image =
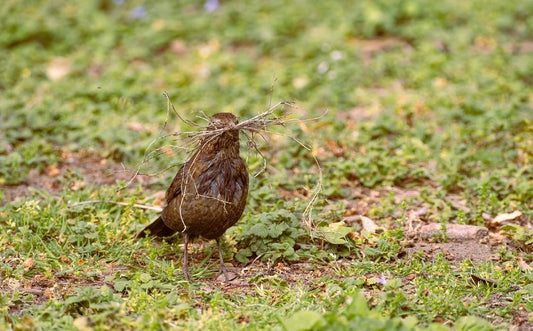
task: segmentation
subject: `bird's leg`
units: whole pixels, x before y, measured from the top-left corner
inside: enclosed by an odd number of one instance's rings
[[[188,240],[189,238],[187,233],[183,233],[184,244],[183,261],[183,271],[185,279],[189,282],[191,282],[191,281],[188,269],[188,255],[187,251],[188,245]]]
[[[224,263],[222,250],[221,247],[221,242],[220,238],[217,238],[216,240],[219,254],[220,262],[220,270],[222,274],[223,272],[225,279],[225,281],[228,282],[230,281],[228,273],[226,267]]]

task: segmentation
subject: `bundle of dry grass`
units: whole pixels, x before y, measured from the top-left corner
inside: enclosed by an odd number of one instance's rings
[[[282,101],[270,106],[263,112],[249,119],[241,121],[234,126],[215,129],[208,129],[207,125],[203,126],[182,117],[176,110],[167,93],[163,93],[167,99],[167,119],[161,131],[161,133],[165,130],[171,110],[175,113],[182,122],[192,127],[198,128],[198,130],[190,131],[177,132],[170,134],[161,134],[151,142],[147,149],[142,161],[138,165],[131,178],[122,189],[130,185],[141,172],[142,167],[147,164],[153,159],[168,153],[168,149],[177,149],[182,151],[189,156],[193,154],[211,141],[216,139],[227,131],[232,130],[237,130],[246,137],[248,143],[248,147],[253,150],[260,156],[263,161],[263,167],[253,175],[257,176],[266,170],[267,166],[267,160],[259,148],[257,142],[257,137],[260,137],[263,141],[268,141],[267,134],[276,134],[285,136],[297,143],[305,149],[309,151],[317,166],[319,175],[319,180],[310,193],[310,200],[303,214],[303,224],[310,230],[316,229],[311,218],[312,210],[321,190],[322,175],[320,165],[311,147],[305,144],[295,137],[278,132],[273,131],[271,127],[281,126],[283,127],[292,122],[301,122],[301,119],[290,118],[291,113],[290,109],[294,107],[293,101]],[[180,142],[176,144],[166,144],[160,147],[151,150],[153,145],[162,140],[165,140],[170,137],[174,137]],[[209,118],[203,114],[198,116],[208,124]],[[173,164],[159,172],[163,172],[177,165]],[[317,120],[315,118],[306,120]]]
[[[261,152],[257,145],[255,138],[256,135],[261,137],[264,141],[268,140],[264,134],[273,132],[269,128],[275,126],[284,126],[293,120],[289,118],[290,113],[287,111],[295,104],[291,101],[282,101],[270,107],[264,112],[244,121],[240,122],[236,126],[222,128],[213,130],[209,130],[205,127],[200,126],[200,130],[193,132],[184,132],[180,135],[186,135],[185,143],[184,147],[190,151],[201,149],[203,144],[210,142],[227,131],[232,130],[237,130],[246,137],[249,147],[253,148],[263,159],[263,168],[254,175],[257,176],[266,169],[266,159]],[[181,116],[178,115],[183,121],[191,125],[198,126],[196,123],[184,120]],[[311,149],[295,138],[291,138],[296,140],[305,148],[309,150]],[[280,115],[275,115],[277,111]],[[174,108],[172,103],[170,107]]]

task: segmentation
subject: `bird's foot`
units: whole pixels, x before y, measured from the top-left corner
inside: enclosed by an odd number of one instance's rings
[[[183,268],[183,273],[184,277],[187,282],[191,283],[191,278],[188,270],[188,266],[186,265],[184,265]]]
[[[217,278],[218,281],[222,281],[222,274],[224,277],[224,282],[229,282],[237,278],[237,276],[236,274],[232,272],[228,272],[228,271],[225,266],[226,265],[221,264],[220,270],[218,275]]]

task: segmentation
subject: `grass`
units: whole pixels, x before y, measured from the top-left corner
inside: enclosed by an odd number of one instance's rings
[[[417,0],[310,3],[306,1],[224,2],[213,12],[207,12],[198,1],[87,1],[79,4],[61,0],[20,2],[7,0],[0,5],[0,61],[3,69],[0,75],[0,222],[1,328],[17,330],[162,329],[176,328],[304,330],[308,329],[435,330],[487,330],[533,326],[532,219],[533,184],[532,45],[533,39],[532,1],[435,1]],[[134,240],[134,234],[157,215],[134,207],[134,203],[158,204],[158,192],[165,189],[186,153],[167,147],[164,154],[150,161],[132,186],[117,192],[130,178],[121,165],[132,171],[142,159],[151,141],[159,135],[194,129],[171,115],[165,131],[159,132],[167,119],[165,90],[181,115],[203,124],[197,116],[229,110],[245,120],[266,110],[270,99],[295,101],[295,118],[312,118],[328,112],[317,120],[291,124],[279,131],[310,144],[311,152],[284,136],[272,135],[258,146],[268,161],[267,171],[252,179],[247,208],[241,221],[226,233],[225,258],[240,272],[237,283],[216,283],[216,244],[204,242],[193,245],[192,284],[185,283],[181,271],[180,240]],[[488,226],[493,258],[482,261],[453,259],[445,250],[413,252],[419,242],[406,231],[410,223],[438,222]],[[313,155],[321,162],[323,191],[313,209],[314,230],[310,232],[302,221],[305,208],[319,177]],[[243,155],[252,174],[264,167],[261,158],[243,144]],[[371,233],[359,223],[347,221],[354,215],[368,216],[381,228]],[[503,225],[490,223],[491,218],[518,210],[523,215]],[[72,203],[90,200],[126,202],[127,206],[100,203],[73,207]],[[159,144],[176,144],[170,137]]]

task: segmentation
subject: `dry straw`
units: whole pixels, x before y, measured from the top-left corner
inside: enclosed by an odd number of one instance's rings
[[[303,213],[302,222],[309,231],[316,230],[312,216],[314,207],[322,189],[322,171],[314,150],[296,137],[271,130],[272,127],[279,126],[283,127],[290,123],[316,120],[324,115],[306,120],[290,118],[290,110],[295,104],[291,101],[282,101],[270,106],[263,112],[249,119],[240,122],[234,126],[223,127],[218,129],[209,129],[185,118],[178,113],[170,100],[168,93],[164,92],[167,102],[167,118],[158,136],[150,143],[142,160],[138,165],[129,180],[119,191],[129,186],[141,172],[141,168],[151,160],[167,153],[169,148],[182,150],[192,155],[206,144],[229,130],[238,130],[247,140],[249,148],[254,150],[262,158],[263,167],[253,175],[257,176],[267,169],[267,160],[256,143],[257,136],[268,142],[267,134],[275,134],[285,136],[297,143],[309,152],[317,167],[319,176],[318,181],[311,191],[309,200]],[[199,129],[195,131],[187,131],[168,134],[163,133],[167,125],[171,109],[182,122]],[[181,142],[175,145],[165,145],[149,151],[158,141],[167,139],[170,137],[178,137]],[[209,122],[208,116],[201,113],[200,118]],[[156,208],[139,205],[133,207],[150,209]],[[110,201],[90,201],[94,203],[110,203]],[[163,173],[173,165],[162,170]],[[90,202],[83,202],[75,205],[85,204]]]

